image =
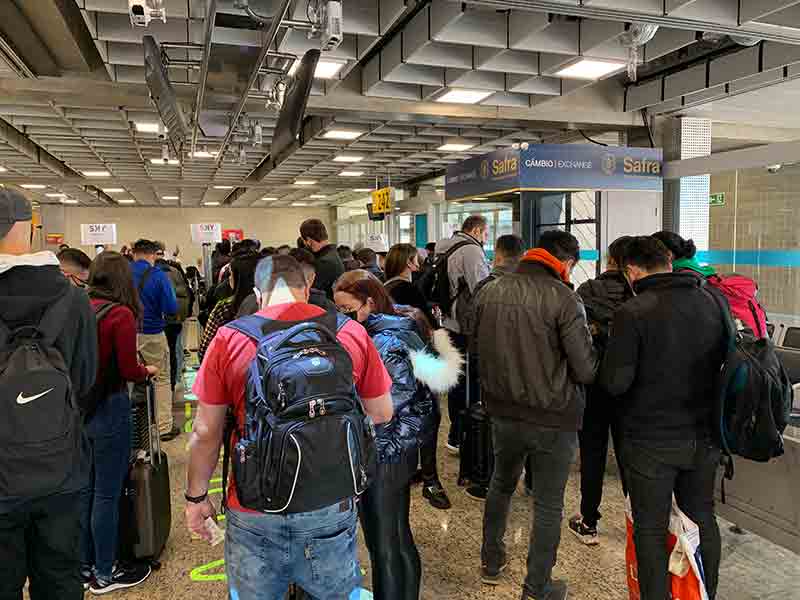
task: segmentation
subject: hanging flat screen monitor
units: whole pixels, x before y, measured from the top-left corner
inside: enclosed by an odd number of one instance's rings
[[[366,206],[368,215],[368,219],[371,221],[383,221],[385,218],[385,213],[374,214],[373,209],[373,204],[369,202]]]
[[[271,160],[276,166],[282,162],[283,157],[295,143],[301,130],[309,95],[313,85],[314,75],[321,54],[320,50],[309,50],[303,57],[294,77],[293,81],[286,93],[283,105],[279,114],[270,149]]]

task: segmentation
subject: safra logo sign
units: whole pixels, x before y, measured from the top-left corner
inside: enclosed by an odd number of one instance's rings
[[[483,160],[481,164],[480,171],[481,177],[486,180],[489,176],[489,164],[487,160]]]
[[[624,174],[643,175],[660,175],[662,171],[662,166],[660,161],[643,159],[635,159],[631,157],[625,157],[624,162]]]
[[[613,176],[616,172],[617,166],[617,159],[615,155],[611,154],[607,154],[602,161],[601,166],[603,173],[609,176]]]

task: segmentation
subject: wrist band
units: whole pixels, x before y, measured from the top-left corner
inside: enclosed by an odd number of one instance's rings
[[[208,496],[208,491],[199,496],[194,497],[187,494],[189,493],[185,493],[185,500],[191,503],[198,504],[204,502]]]

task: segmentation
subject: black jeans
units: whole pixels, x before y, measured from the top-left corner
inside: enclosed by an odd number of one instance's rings
[[[80,492],[55,495],[29,502],[11,513],[0,515],[0,600],[22,600],[22,592],[26,579],[30,580],[30,600],[83,600],[84,592],[80,577]]]
[[[720,532],[714,513],[714,490],[716,473],[721,451],[708,441],[634,441],[625,439],[623,445],[623,461],[634,521],[634,536],[642,600],[663,600],[668,597],[668,554],[665,543],[669,522],[673,491],[680,509],[700,528],[700,547],[708,591],[710,600],[714,600],[717,589],[721,552]]]
[[[438,435],[442,418],[439,398],[435,397],[434,413],[431,418],[432,424],[430,434],[423,440],[419,450],[420,463],[424,484],[429,484],[439,480],[437,462]]]
[[[526,459],[532,472],[533,496],[533,524],[530,531],[529,549],[524,594],[538,598],[546,592],[550,583],[560,541],[565,489],[577,444],[577,433],[545,429],[529,423],[493,417],[492,422],[495,462],[495,467],[486,501],[483,529],[482,564],[491,570],[500,568],[507,560],[504,538],[512,495],[515,491]]]
[[[626,494],[626,488],[621,457],[621,434],[618,419],[611,400],[594,386],[590,391],[584,415],[582,431],[579,431],[581,479],[581,513],[584,523],[590,527],[595,527],[601,516],[599,509],[602,497],[608,450],[610,429],[623,491]]]
[[[379,464],[375,480],[361,497],[359,504],[359,515],[367,547],[369,552],[372,571],[372,590],[375,598],[381,600],[418,600],[420,591],[421,569],[421,560],[414,541],[409,521],[410,503],[410,478],[416,466],[416,455],[398,464]]]
[[[182,323],[169,323],[166,325],[165,332],[169,348],[170,364],[170,378],[172,391],[174,391],[176,387],[178,378],[177,367],[179,358],[176,353],[178,350],[177,345],[177,341],[182,331],[183,325]]]
[[[451,424],[448,439],[449,445],[460,446],[463,435],[462,413],[467,406],[468,384],[469,386],[469,404],[477,401],[479,397],[480,386],[478,376],[477,360],[467,353],[468,343],[467,337],[459,333],[449,332],[454,345],[459,351],[464,356],[469,360],[469,364],[465,366],[464,372],[460,375],[457,385],[448,392],[448,411]]]

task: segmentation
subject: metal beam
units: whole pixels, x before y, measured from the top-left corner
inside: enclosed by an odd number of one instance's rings
[[[199,119],[205,97],[205,90],[207,81],[209,66],[213,33],[216,15],[216,0],[208,0],[208,7],[206,17],[206,25],[201,70],[194,110],[190,151],[190,159],[194,159],[199,128]]]
[[[791,141],[771,144],[719,153],[699,158],[666,162],[664,169],[664,179],[678,179],[684,177],[727,172],[739,169],[766,167],[770,165],[797,162],[797,158],[800,154],[800,141]]]
[[[46,150],[34,142],[6,121],[0,118],[0,140],[5,142],[14,149],[32,160],[33,162],[42,166],[62,177],[78,177],[82,178],[79,174]]]
[[[739,0],[739,23],[744,24],[761,18],[798,4],[800,4],[800,0]]]
[[[561,14],[596,19],[627,22],[650,23],[676,29],[710,32],[731,35],[752,36],[760,39],[792,44],[800,44],[800,31],[777,28],[765,28],[752,23],[740,26],[735,26],[667,15],[661,15],[629,10],[614,9],[573,4],[566,4],[557,0],[476,0],[469,3],[493,7],[497,9],[513,9]],[[756,3],[761,0],[751,0]]]
[[[282,22],[285,17],[293,0],[283,0],[280,8],[275,14],[258,56],[254,64],[247,82],[244,88],[231,118],[228,131],[218,151],[218,155],[215,161],[217,166],[221,165],[225,155],[225,151],[233,135],[237,122],[245,107],[251,90],[257,81],[261,67],[269,52],[278,34]]]

